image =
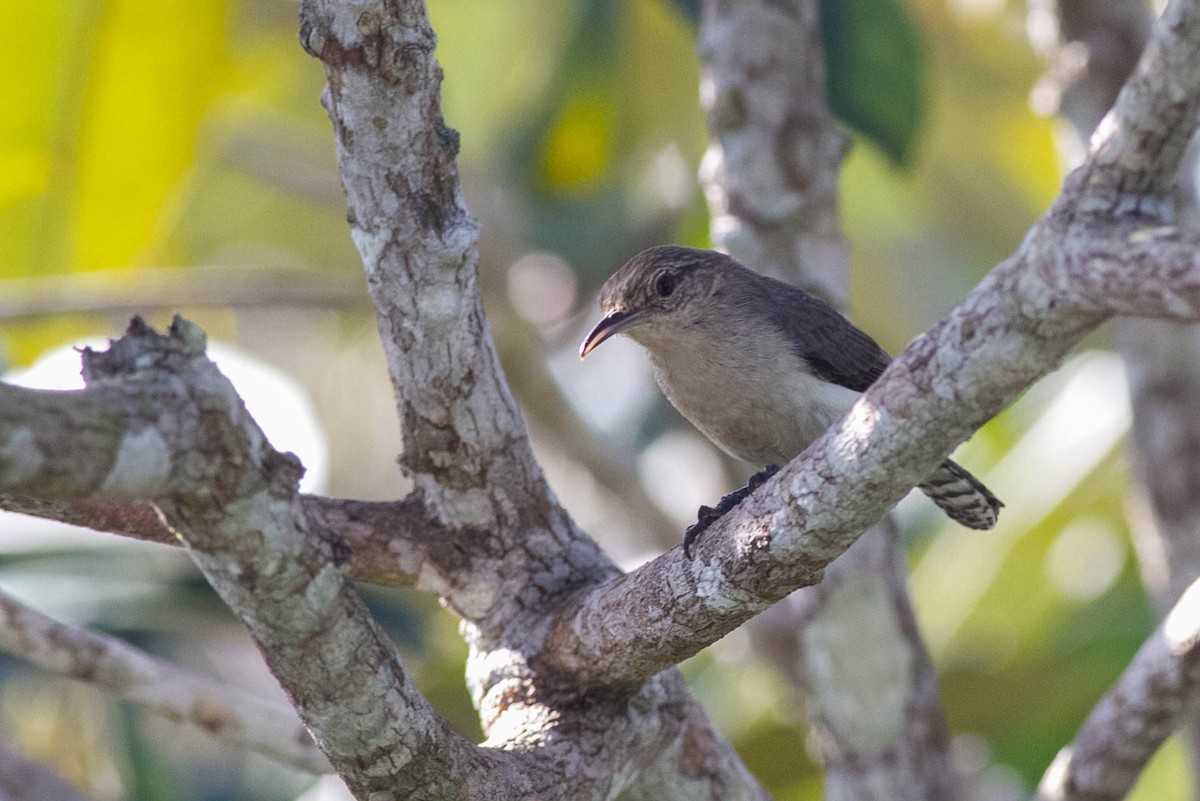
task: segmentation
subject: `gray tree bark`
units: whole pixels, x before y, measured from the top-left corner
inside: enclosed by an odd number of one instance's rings
[[[673,666],[797,589],[819,582],[826,568],[957,445],[1059,361],[1085,334],[1116,314],[1200,321],[1200,236],[1172,218],[1174,177],[1200,108],[1200,2],[1174,0],[1163,15],[1143,60],[1058,199],[1021,245],[947,316],[907,349],[843,419],[746,502],[711,528],[690,561],[676,548],[629,575],[621,575],[557,504],[530,452],[521,417],[505,386],[475,288],[474,222],[462,204],[454,159],[458,139],[441,121],[433,34],[418,0],[358,4],[305,0],[301,41],[322,61],[353,233],[364,262],[405,430],[405,463],[417,490],[402,503],[366,505],[298,495],[296,458],[274,451],[205,354],[203,333],[183,320],[162,336],[137,323],[108,352],[84,354],[86,390],[56,394],[0,385],[0,504],[56,517],[102,515],[105,527],[182,541],[205,576],[249,629],[318,745],[358,799],[607,799],[611,798],[760,799],[767,796],[691,699]],[[467,676],[488,739],[481,746],[465,741],[436,715],[346,579],[353,574],[436,592],[462,619],[471,650]],[[153,533],[146,505],[162,520]]]

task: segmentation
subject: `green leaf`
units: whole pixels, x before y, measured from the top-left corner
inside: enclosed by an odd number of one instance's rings
[[[820,32],[826,59],[828,101],[834,114],[877,146],[898,164],[907,164],[912,155],[915,138],[923,118],[923,84],[924,68],[919,33],[898,0],[820,0]]]

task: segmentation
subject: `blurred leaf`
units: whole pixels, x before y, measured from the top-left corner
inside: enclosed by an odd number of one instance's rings
[[[1189,750],[1183,733],[1176,733],[1162,746],[1148,764],[1125,801],[1172,801],[1176,799],[1185,799],[1189,797],[1188,788],[1192,783],[1189,768]]]
[[[918,30],[905,12],[900,0],[820,0],[820,34],[825,54],[828,100],[831,109],[838,118],[870,140],[898,164],[907,165],[912,155],[912,148],[924,113],[923,90],[924,67]],[[691,24],[700,25],[702,4],[697,0],[674,0],[673,4]]]
[[[75,100],[87,76],[79,52],[93,14],[91,4],[63,1],[51,3],[19,0],[14,8],[5,7],[9,49],[9,74],[0,87],[0,163],[0,240],[5,244],[0,256],[0,277],[27,275],[55,257],[62,246],[58,230],[54,230],[57,206],[63,192],[54,184],[63,170],[69,169],[73,156],[72,129]]]
[[[442,88],[443,110],[447,123],[460,131],[462,144],[459,162],[463,167],[492,158],[508,137],[515,121],[537,111],[544,92],[559,76],[563,54],[580,19],[577,4],[551,0],[430,0],[428,5],[433,27],[438,35],[437,57],[447,76]]]
[[[912,148],[923,117],[923,64],[919,34],[898,0],[823,0],[820,4],[820,34],[825,51],[828,99],[832,112],[876,145],[898,164],[907,164],[912,156]]]
[[[153,248],[179,212],[184,180],[193,167],[204,118],[225,72],[225,36],[229,21],[226,0],[167,0],[149,4],[128,0],[117,0],[106,5],[89,66],[91,76],[79,130],[79,160],[74,210],[77,220],[77,266],[83,268],[110,268],[163,256]],[[118,191],[123,195],[120,203],[111,202]]]
[[[543,141],[542,180],[552,190],[569,195],[588,194],[599,187],[609,171],[614,107],[609,98],[581,87],[574,88],[564,103],[559,116]]]
[[[616,10],[613,3],[587,0],[580,4],[580,20],[565,54],[566,69],[561,71],[551,92],[538,135],[537,178],[540,188],[560,197],[586,199],[612,182],[612,158],[620,108]]]

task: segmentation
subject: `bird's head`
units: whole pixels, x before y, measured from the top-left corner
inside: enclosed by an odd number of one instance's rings
[[[643,251],[631,259],[607,280],[601,289],[600,308],[604,316],[583,341],[579,350],[581,359],[610,337],[618,333],[625,333],[646,347],[653,348],[660,336],[668,337],[682,329],[705,323],[708,315],[708,301],[721,286],[724,272],[732,260],[720,253],[677,246],[657,246]]]

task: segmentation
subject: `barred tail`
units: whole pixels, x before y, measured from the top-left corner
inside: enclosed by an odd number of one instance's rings
[[[953,461],[946,459],[926,481],[918,486],[937,506],[955,522],[972,529],[989,529],[995,526],[1002,503],[975,477]]]

